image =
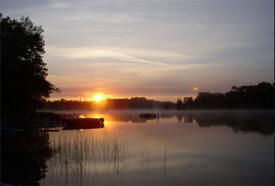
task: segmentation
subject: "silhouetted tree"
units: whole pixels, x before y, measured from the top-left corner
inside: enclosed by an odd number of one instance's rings
[[[230,92],[225,93],[226,105],[227,107],[234,108],[273,108],[273,103],[274,95],[273,88],[272,84],[264,82],[262,82],[257,85],[242,86],[240,87],[233,86]]]
[[[193,104],[193,98],[191,97],[184,97],[183,103],[183,107],[184,109],[188,109],[192,108]]]
[[[17,20],[7,17],[5,18],[1,18],[0,22],[1,26],[1,38],[2,70],[1,74],[2,82],[2,113],[6,119],[7,118],[28,119],[34,114],[36,109],[41,107],[44,99],[48,97],[51,92],[59,90],[52,84],[46,80],[47,72],[46,64],[43,60],[44,48],[44,40],[42,35],[43,29],[39,26],[34,26],[30,19],[28,17]]]
[[[221,109],[225,108],[228,109],[232,108],[249,109],[270,109],[274,108],[274,85],[266,82],[262,82],[257,85],[240,86],[240,87],[233,86],[229,92],[223,93],[218,93],[200,92],[192,103],[188,103],[184,100],[185,109],[189,107],[203,109]]]
[[[194,101],[194,105],[201,108],[209,109],[216,108],[218,109],[223,107],[224,103],[224,95],[221,93],[211,93],[205,92],[207,93],[202,92],[198,94],[198,95]]]
[[[176,104],[176,108],[178,109],[182,109],[183,104],[181,99],[179,97]]]

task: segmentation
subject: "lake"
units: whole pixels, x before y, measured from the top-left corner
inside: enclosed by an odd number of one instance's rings
[[[272,111],[206,111],[172,112],[155,111],[156,117],[142,118],[139,111],[132,111],[114,112],[79,112],[75,113],[87,117],[105,117],[104,128],[92,129],[66,130],[49,133],[50,148],[57,149],[53,156],[47,160],[47,171],[44,178],[40,181],[41,185],[76,185],[109,184],[113,185],[126,184],[144,184],[148,185],[171,184],[237,184],[241,185],[252,184],[260,185],[273,183],[274,179],[274,116]]]
[[[274,111],[255,111],[117,111],[93,112],[89,111],[69,112],[57,112],[67,117],[105,118],[104,127],[91,129],[75,129],[66,127],[58,132],[27,132],[14,136],[2,136],[2,149],[1,156],[2,182],[11,184],[46,185],[126,185],[134,184],[143,185],[177,185],[181,184],[192,185],[203,185],[207,184],[214,185],[269,185],[274,183]]]

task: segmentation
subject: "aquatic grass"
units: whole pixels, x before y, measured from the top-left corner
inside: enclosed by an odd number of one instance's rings
[[[48,168],[52,174],[49,185],[55,183],[64,184],[68,183],[73,184],[80,184],[84,181],[82,176],[88,174],[88,170],[91,171],[92,169],[92,174],[96,175],[100,172],[104,172],[110,176],[113,175],[119,174],[121,169],[127,165],[125,160],[127,156],[126,154],[125,145],[119,138],[115,136],[111,137],[96,135],[88,131],[82,132],[78,131],[68,132],[67,131],[62,133],[62,135],[58,134],[53,134],[49,137],[51,142],[50,144],[53,149],[56,149],[56,155],[50,160],[48,164]],[[63,177],[66,179],[63,179],[64,183],[58,183],[58,177]],[[57,164],[60,168],[56,169]]]

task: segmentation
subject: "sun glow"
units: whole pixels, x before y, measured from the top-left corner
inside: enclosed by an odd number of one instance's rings
[[[199,88],[198,87],[194,87],[193,89],[194,91],[198,91]]]
[[[86,117],[83,115],[79,115],[79,119],[80,118],[82,119]]]
[[[111,115],[106,113],[90,113],[92,114],[88,114],[87,117],[88,118],[104,118],[104,127],[109,129],[113,127],[112,126],[113,119]]]
[[[105,99],[103,95],[102,94],[99,94],[95,95],[92,99],[93,101],[100,102],[104,100]]]

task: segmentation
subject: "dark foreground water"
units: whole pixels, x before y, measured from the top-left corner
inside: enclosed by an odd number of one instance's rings
[[[274,183],[274,112],[246,111],[220,111],[166,112],[156,112],[158,117],[140,117],[139,114],[143,112],[124,111],[126,112],[80,112],[76,114],[88,117],[105,117],[105,128],[89,129],[63,130],[59,132],[50,132],[48,138],[50,148],[54,150],[46,160],[40,162],[44,168],[36,179],[42,185],[99,185],[106,184],[110,185],[129,184],[155,185],[164,184],[170,185],[175,184],[199,185],[212,184],[219,185],[223,184],[230,185],[270,185]]]

